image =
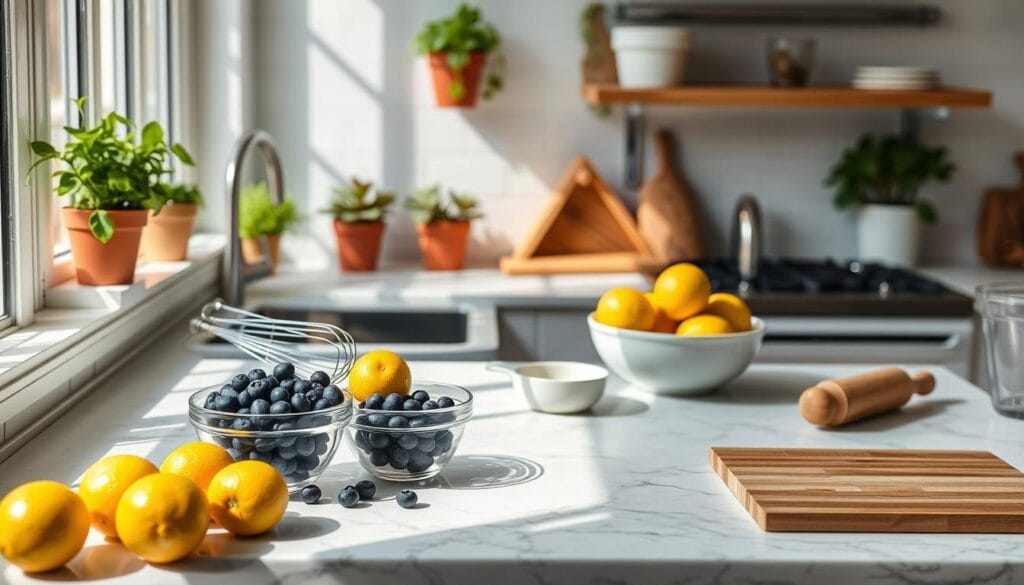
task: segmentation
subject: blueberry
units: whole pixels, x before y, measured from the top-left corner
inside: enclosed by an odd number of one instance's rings
[[[359,430],[355,432],[354,439],[355,443],[360,449],[366,450],[370,445],[368,438],[368,433],[365,431]]]
[[[306,393],[307,396],[314,396],[318,399],[323,397],[325,386],[318,383],[313,383],[311,388]]]
[[[396,393],[390,393],[385,399],[382,406],[382,410],[402,410],[402,405],[404,400],[402,396]]]
[[[310,455],[314,453],[316,449],[316,443],[312,436],[304,436],[297,439],[295,443],[295,447],[299,455]]]
[[[409,426],[411,428],[420,428],[428,426],[432,423],[429,418],[424,416],[418,416],[411,419]]]
[[[456,418],[456,415],[453,413],[442,413],[431,417],[433,424],[445,424],[453,422]]]
[[[234,461],[238,461],[243,459],[243,455],[240,451],[230,448],[226,450],[229,455]]]
[[[431,453],[435,449],[436,443],[435,438],[420,438],[416,447],[420,451],[426,453]]]
[[[396,446],[391,448],[388,453],[389,459],[389,463],[393,468],[401,470],[406,468],[410,462],[410,452]]]
[[[315,504],[322,498],[322,490],[316,485],[308,485],[301,489],[300,496],[303,502],[310,505]]]
[[[446,452],[453,446],[453,434],[448,430],[439,432],[435,436],[435,440],[437,447],[441,449],[441,452]]]
[[[355,424],[365,426],[369,426],[369,415],[358,415],[355,419]]]
[[[260,398],[265,399],[269,397],[269,388],[263,380],[257,380],[251,382],[248,386],[246,391],[255,399],[259,399]]]
[[[275,402],[282,401],[288,402],[291,400],[292,396],[291,392],[288,389],[279,387],[273,389],[270,393],[269,398],[271,402]]]
[[[218,427],[224,429],[231,428],[233,421],[230,419],[220,418],[222,419],[215,419]]]
[[[294,378],[287,379],[281,380],[277,387],[287,388],[291,392],[296,381]]]
[[[426,391],[422,390],[417,390],[410,396],[421,403],[428,401],[430,399],[429,395]]]
[[[422,410],[426,411],[430,410],[434,410],[440,407],[437,402],[432,400],[428,400],[422,403]]]
[[[287,431],[296,429],[296,425],[291,422],[281,422],[274,424],[273,430],[278,431]]]
[[[302,429],[308,429],[317,426],[318,421],[316,417],[310,416],[303,416],[299,418],[297,424],[297,428]]]
[[[267,387],[272,389],[277,387],[281,384],[275,376],[271,375],[263,379],[264,382]]]
[[[359,494],[353,486],[349,485],[344,487],[337,495],[337,500],[343,507],[350,508],[354,507],[359,501]]]
[[[319,456],[325,455],[329,448],[329,443],[326,442],[322,443],[317,441],[316,446],[315,454]]]
[[[367,398],[365,402],[365,408],[373,410],[381,410],[384,402],[384,397],[378,393],[374,393]]]
[[[381,433],[373,432],[375,433],[370,433],[368,439],[371,446],[377,448],[384,448],[390,445],[391,441],[390,436],[385,433]]]
[[[379,427],[386,427],[388,424],[388,416],[381,414],[375,414],[377,413],[368,415],[367,419],[370,426]]]
[[[273,458],[271,453],[255,450],[251,452],[250,451],[249,456],[251,460],[255,460],[270,464]]]
[[[248,453],[252,448],[252,443],[247,439],[238,437],[232,438],[232,449],[233,449],[241,453]]]
[[[408,433],[403,433],[398,439],[397,444],[401,447],[407,450],[410,450],[417,447],[419,440],[414,434]]]
[[[292,459],[287,459],[280,457],[274,457],[271,462],[271,465],[283,475],[288,475],[295,472],[297,468],[296,460]]]
[[[286,481],[289,483],[298,483],[303,482],[309,479],[309,473],[305,471],[296,469],[296,471],[286,476]]]
[[[204,408],[211,410],[216,409],[216,401],[219,396],[219,392],[215,391],[208,394],[204,402]]]
[[[311,411],[311,406],[310,401],[304,394],[295,394],[291,399],[291,408],[293,411],[301,413]]]
[[[388,422],[388,428],[409,428],[409,421],[406,417],[400,416],[392,416]]]
[[[262,415],[270,413],[271,403],[261,398],[253,401],[250,407],[250,412],[255,415]]]
[[[271,414],[289,414],[292,410],[291,404],[289,402],[281,401],[276,402],[272,403],[269,410]]]
[[[313,383],[318,383],[324,386],[328,386],[331,382],[330,378],[327,373],[318,370],[318,371],[313,372],[309,379]]]
[[[269,438],[260,437],[255,440],[254,446],[257,451],[267,452],[273,450],[277,445],[275,439]]]
[[[306,393],[312,388],[312,384],[308,380],[297,379],[292,386],[293,393]]]
[[[232,429],[240,431],[249,431],[253,430],[253,423],[250,419],[246,418],[238,418],[233,421],[231,425]]]
[[[249,371],[247,375],[248,379],[251,381],[262,379],[266,377],[266,373],[263,369],[257,368]]]
[[[273,369],[273,375],[280,380],[286,380],[294,378],[295,374],[295,366],[291,363],[287,362],[277,363]]]
[[[370,453],[370,461],[374,466],[381,467],[387,465],[389,459],[387,451],[383,449],[373,449]]]
[[[343,393],[336,385],[328,385],[323,389],[322,398],[328,401],[332,407],[340,404],[343,400]]]
[[[434,459],[430,454],[415,450],[409,453],[410,457],[407,468],[410,473],[418,473],[426,470],[434,463]]]
[[[317,411],[329,409],[333,406],[328,400],[322,398],[317,400],[313,406],[313,410]]]
[[[213,439],[217,444],[226,449],[232,447],[232,438],[223,436],[214,436]]]
[[[227,396],[221,395],[216,398],[215,407],[216,409],[223,412],[236,412],[240,408],[237,396]]]
[[[298,454],[296,446],[293,444],[285,446],[279,444],[276,452],[277,456],[283,459],[292,459],[296,458]]]
[[[239,408],[236,414],[242,415],[246,415],[250,414],[250,409],[248,408],[242,407],[244,408]]]
[[[245,374],[238,374],[233,376],[230,382],[232,388],[239,392],[246,389],[251,381]]]
[[[361,500],[368,500],[374,497],[376,491],[376,487],[373,481],[367,480],[362,480],[355,485],[355,489],[359,495]]]
[[[414,399],[406,399],[403,404],[403,410],[408,411],[421,411],[422,405],[418,400]]]
[[[309,471],[315,469],[320,463],[320,458],[314,454],[309,455],[300,455],[295,458],[297,463],[297,468],[300,469]]]
[[[243,390],[242,392],[238,393],[237,399],[241,407],[245,408],[249,408],[254,400],[251,394],[247,390]]]
[[[454,406],[455,402],[451,398],[446,396],[442,396],[436,400],[437,403],[440,408],[449,408]]]
[[[408,509],[415,508],[419,500],[416,492],[406,489],[399,492],[396,496],[396,501],[400,507]]]

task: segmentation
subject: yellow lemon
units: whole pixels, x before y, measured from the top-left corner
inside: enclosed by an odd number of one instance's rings
[[[385,395],[392,393],[397,393],[404,396],[409,393],[412,381],[410,369],[402,357],[393,352],[384,350],[370,351],[355,361],[349,375],[349,391],[353,398],[358,401],[366,400],[371,394],[378,393]]]
[[[645,292],[644,296],[654,309],[655,317],[651,330],[652,332],[673,333],[676,331],[678,325],[677,321],[670,318],[659,308],[655,304],[652,292]]]
[[[654,324],[655,318],[654,308],[644,295],[638,290],[623,287],[609,290],[602,295],[598,302],[594,317],[598,322],[613,327],[638,330],[650,330]]]
[[[263,533],[274,527],[284,515],[288,500],[288,491],[285,481],[275,468],[261,461],[252,460],[233,463],[215,475],[207,492],[212,516],[218,524],[233,534],[240,535],[254,535]]]
[[[653,295],[656,306],[662,310],[669,318],[679,321],[700,313],[706,305],[711,292],[710,282],[704,272],[697,266],[687,263],[679,263],[667,268],[659,275],[654,284]]]
[[[116,537],[115,515],[118,503],[125,490],[133,483],[144,476],[159,472],[155,465],[144,458],[133,455],[115,455],[104,458],[93,464],[83,475],[78,491],[90,514],[93,526],[108,537]]]
[[[702,336],[726,334],[734,332],[733,328],[726,319],[717,315],[702,314],[690,318],[683,321],[679,326],[676,333],[685,336]]]
[[[752,328],[751,319],[751,313],[748,307],[744,301],[735,295],[728,293],[714,293],[709,297],[707,306],[703,313],[716,315],[720,316],[727,320],[736,332],[748,331]]]
[[[63,566],[81,550],[89,531],[89,512],[79,496],[66,486],[52,481],[33,481],[17,487],[0,500],[0,554],[10,562],[27,572],[44,572]]]
[[[116,515],[116,526],[118,535],[125,547],[148,562],[157,563],[169,563],[187,556],[197,549],[204,539],[209,523],[210,514],[205,495],[193,481],[181,476],[164,473],[158,473],[143,477],[127,488],[118,505]]]
[[[185,477],[193,481],[201,490],[205,492],[213,476],[222,469],[234,462],[232,458],[224,448],[210,443],[200,442],[192,442],[180,446],[175,449],[163,460],[159,472]]]

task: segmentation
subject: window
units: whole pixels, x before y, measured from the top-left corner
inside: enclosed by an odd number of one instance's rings
[[[11,255],[14,244],[14,233],[13,229],[14,213],[12,203],[13,183],[11,159],[7,154],[0,157],[0,290],[0,329],[5,328],[12,323],[13,279]],[[12,114],[11,75],[11,45],[9,36],[10,14],[9,0],[2,0],[0,20],[0,50],[3,54],[0,64],[0,152],[11,153],[13,118]]]

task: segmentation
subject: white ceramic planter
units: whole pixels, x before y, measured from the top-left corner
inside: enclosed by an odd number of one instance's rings
[[[857,220],[859,259],[867,261],[875,261],[898,266],[911,267],[916,264],[918,254],[921,225],[914,207],[906,205],[867,204],[861,207]]]
[[[684,27],[658,26],[615,26],[612,31],[611,43],[615,53],[619,85],[623,87],[663,87],[679,85],[684,81],[686,60],[692,41],[692,33]]]

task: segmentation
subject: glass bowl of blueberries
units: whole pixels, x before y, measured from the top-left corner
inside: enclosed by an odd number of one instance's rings
[[[410,392],[405,396],[395,393],[386,395],[374,394],[354,407],[354,421],[346,428],[349,446],[364,469],[379,479],[396,482],[409,482],[426,480],[439,474],[455,453],[467,421],[472,417],[473,395],[463,387],[426,381],[412,384]]]
[[[236,375],[225,384],[204,389],[193,394],[189,400],[189,419],[201,440],[223,446],[235,460],[259,460],[271,464],[284,476],[290,492],[294,493],[318,480],[330,462],[342,437],[341,432],[352,418],[352,402],[348,394],[332,383],[324,371],[315,371],[307,378],[297,375],[293,363],[280,363],[275,366],[270,374],[260,368]]]

